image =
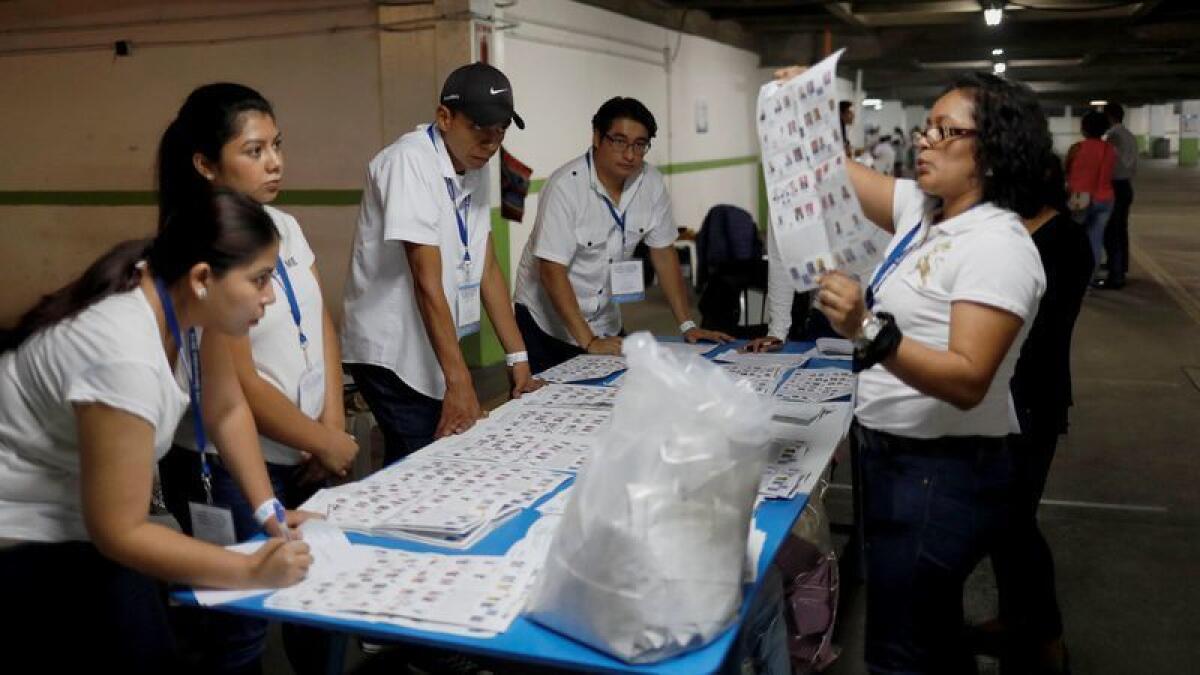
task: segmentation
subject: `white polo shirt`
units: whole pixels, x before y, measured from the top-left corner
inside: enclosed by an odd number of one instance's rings
[[[459,322],[457,300],[460,267],[468,250],[471,259],[465,283],[479,283],[482,277],[488,238],[491,229],[487,167],[457,175],[435,126],[421,125],[380,152],[370,163],[357,226],[345,298],[342,340],[344,362],[376,365],[392,370],[404,383],[423,394],[439,400],[444,397],[446,383],[416,303],[415,288],[403,242],[440,247],[443,289],[456,327]],[[455,209],[464,211],[469,245],[462,244]],[[447,184],[449,179],[457,199],[453,206]]]
[[[624,233],[609,209],[606,191],[597,178],[590,150],[562,166],[549,177],[539,195],[538,215],[519,264],[514,300],[527,307],[536,323],[545,332],[572,345],[576,343],[541,284],[537,261],[541,259],[565,265],[583,317],[597,336],[617,335],[623,326],[618,304],[611,299],[611,267],[613,263],[630,260],[637,245],[644,240],[649,247],[660,248],[672,245],[677,236],[668,193],[661,172],[647,163],[641,171],[627,180],[616,208],[625,218]]]
[[[133,415],[147,422],[154,430],[154,455],[145,460],[154,463],[166,453],[188,403],[187,380],[171,370],[153,310],[141,288],[108,296],[75,316],[36,333],[15,350],[0,355],[0,487],[0,539],[52,542],[88,540],[81,505],[80,441],[74,407],[76,403],[98,403]]]
[[[263,317],[249,332],[253,360],[259,376],[282,392],[293,404],[300,405],[300,378],[309,364],[327,371],[324,361],[323,302],[318,282],[312,271],[315,257],[296,219],[292,216],[271,206],[264,206],[280,235],[280,257],[283,261],[300,310],[301,324],[308,343],[307,351],[309,362],[300,346],[298,333],[285,290],[278,272],[272,274],[276,301],[267,306]],[[260,434],[260,443],[264,459],[273,464],[294,465],[301,461],[301,452]],[[176,444],[196,451],[195,436],[191,424],[181,424],[176,435]],[[323,406],[307,411],[314,420],[323,410]],[[207,451],[216,452],[216,448],[210,441]]]
[[[1016,214],[986,202],[930,227],[938,199],[925,195],[913,180],[896,180],[893,215],[895,234],[888,249],[888,255],[913,228],[920,227],[907,254],[875,291],[875,310],[892,313],[904,335],[936,350],[948,349],[951,302],[970,301],[1007,311],[1023,319],[1023,326],[1002,361],[981,404],[967,411],[914,390],[879,364],[859,374],[856,415],[865,427],[913,438],[974,435],[1003,436],[1019,430],[1012,409],[1009,387],[1013,370],[1046,284],[1040,257],[1031,237]]]

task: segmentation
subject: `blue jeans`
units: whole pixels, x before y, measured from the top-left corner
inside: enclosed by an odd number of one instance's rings
[[[349,363],[345,365],[368,405],[384,437],[385,445],[385,465],[391,464],[432,443],[441,415],[442,401],[425,396],[408,386],[391,370],[380,366],[365,364]]]
[[[720,670],[721,675],[739,675],[748,671],[761,675],[790,675],[792,670],[788,646],[787,623],[783,613],[784,599],[783,590],[783,580],[778,567],[772,564],[766,570],[758,594],[751,603],[733,647]]]
[[[537,374],[579,355],[586,353],[584,349],[548,334],[539,327],[528,308],[523,304],[517,303],[514,308],[515,318],[527,350],[531,372]]]
[[[1012,479],[1012,462],[1005,439],[981,437],[905,438],[864,428],[856,423],[852,429],[860,450],[863,526],[867,564],[867,616],[865,657],[870,673],[958,675],[975,673],[975,660],[959,638],[963,622],[963,588],[965,580],[1006,526]]]
[[[183,628],[204,652],[204,670],[227,673],[241,672],[259,660],[265,647],[268,621],[251,617],[207,611],[185,618]],[[205,497],[200,479],[200,465],[198,453],[176,445],[163,459],[160,466],[164,497],[168,508],[187,534],[192,534],[188,501],[204,502]],[[249,504],[233,476],[213,457],[209,462],[212,474],[213,503],[230,509],[238,542],[249,540],[262,532],[253,515],[255,505]],[[297,482],[299,466],[266,463],[266,467],[275,496],[289,509],[296,508],[310,497],[321,485],[302,486]],[[313,649],[320,649],[327,639],[322,632],[306,627],[284,624],[285,649],[293,662],[307,662]],[[305,651],[304,658],[292,656]],[[320,652],[313,652],[319,661]]]
[[[1104,202],[1092,202],[1083,213],[1081,222],[1089,239],[1094,257],[1093,276],[1098,268],[1104,252],[1105,229],[1113,210],[1114,204],[1112,200]]]

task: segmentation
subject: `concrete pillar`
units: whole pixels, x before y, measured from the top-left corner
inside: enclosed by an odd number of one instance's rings
[[[1125,118],[1124,125],[1134,136],[1137,140],[1139,151],[1141,153],[1147,153],[1149,149],[1149,110],[1150,106],[1131,107],[1125,110]]]
[[[1161,158],[1169,157],[1169,145],[1164,152],[1160,145],[1168,142],[1167,134],[1170,124],[1170,118],[1173,113],[1173,104],[1154,104],[1149,107],[1149,140],[1151,156]]]
[[[1200,100],[1184,100],[1181,105],[1181,111],[1179,120],[1180,130],[1179,153],[1179,166],[1194,166],[1200,163]]]

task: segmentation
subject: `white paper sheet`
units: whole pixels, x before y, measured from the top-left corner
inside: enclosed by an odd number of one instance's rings
[[[620,356],[590,355],[585,354],[573,358],[565,362],[537,374],[537,378],[554,383],[569,383],[603,378],[626,368],[625,358]]]
[[[825,368],[823,369],[797,369],[787,377],[775,393],[776,397],[783,400],[805,403],[817,403],[833,400],[853,394],[856,378],[855,373],[839,368]]]

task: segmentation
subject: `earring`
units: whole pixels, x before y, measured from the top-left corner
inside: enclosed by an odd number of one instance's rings
[[[207,288],[202,287],[197,291],[197,295],[200,300],[205,300],[207,296]]]

